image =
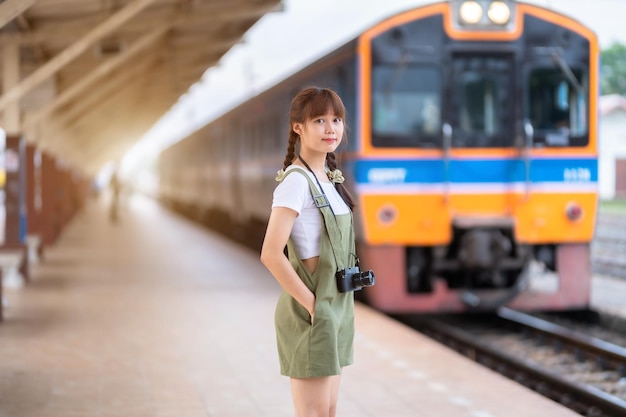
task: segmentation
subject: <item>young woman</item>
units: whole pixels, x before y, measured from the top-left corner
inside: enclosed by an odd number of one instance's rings
[[[345,107],[335,91],[323,88],[307,88],[298,93],[291,102],[288,147],[283,169],[279,171],[277,179],[280,183],[275,190],[271,211],[260,259],[283,288],[276,310],[275,321],[281,373],[291,378],[291,390],[297,417],[334,417],[335,413],[342,367],[353,363],[354,315],[354,292],[339,292],[335,272],[354,266],[356,262],[352,212],[353,204],[351,196],[342,184],[344,179],[340,171],[336,169],[335,151],[345,136]],[[285,244],[288,249],[288,258],[284,252]]]

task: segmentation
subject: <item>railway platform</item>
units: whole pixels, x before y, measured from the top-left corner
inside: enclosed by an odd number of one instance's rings
[[[293,416],[288,379],[279,375],[274,338],[273,315],[279,287],[258,260],[258,255],[169,212],[145,197],[134,197],[121,209],[119,223],[110,224],[104,203],[90,202],[66,228],[56,244],[46,251],[45,261],[33,268],[31,282],[19,289],[6,289],[5,321],[0,326],[0,417],[251,417],[256,416],[283,417]],[[355,364],[344,369],[337,417],[521,417],[534,416],[573,417],[577,414],[441,346],[409,328],[358,303]]]

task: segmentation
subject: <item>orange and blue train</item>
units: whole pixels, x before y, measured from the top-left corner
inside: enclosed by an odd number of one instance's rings
[[[300,88],[313,84],[333,88],[342,96],[348,112],[349,141],[339,154],[340,165],[356,198],[355,221],[362,267],[376,271],[377,284],[361,292],[371,306],[389,313],[444,313],[494,309],[504,305],[523,310],[560,310],[585,308],[589,305],[591,276],[590,249],[597,214],[599,51],[596,35],[586,26],[553,10],[509,0],[452,0],[408,10],[372,26],[347,43],[219,117],[163,152],[160,158],[160,197],[165,201],[240,239],[259,241],[268,218],[277,169],[281,168],[286,146],[287,110],[291,99]]]

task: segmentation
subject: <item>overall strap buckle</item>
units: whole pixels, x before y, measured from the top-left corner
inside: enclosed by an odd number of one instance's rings
[[[329,207],[331,205],[330,204],[325,194],[319,194],[315,195],[316,194],[312,195],[314,202],[317,208]]]

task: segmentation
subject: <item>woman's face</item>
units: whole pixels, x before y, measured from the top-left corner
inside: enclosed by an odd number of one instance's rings
[[[328,113],[324,115],[315,117],[307,121],[303,124],[299,123],[294,123],[294,131],[300,135],[301,145],[301,151],[305,152],[309,151],[321,153],[325,153],[334,152],[341,142],[344,131],[344,122],[341,118],[332,113]]]

